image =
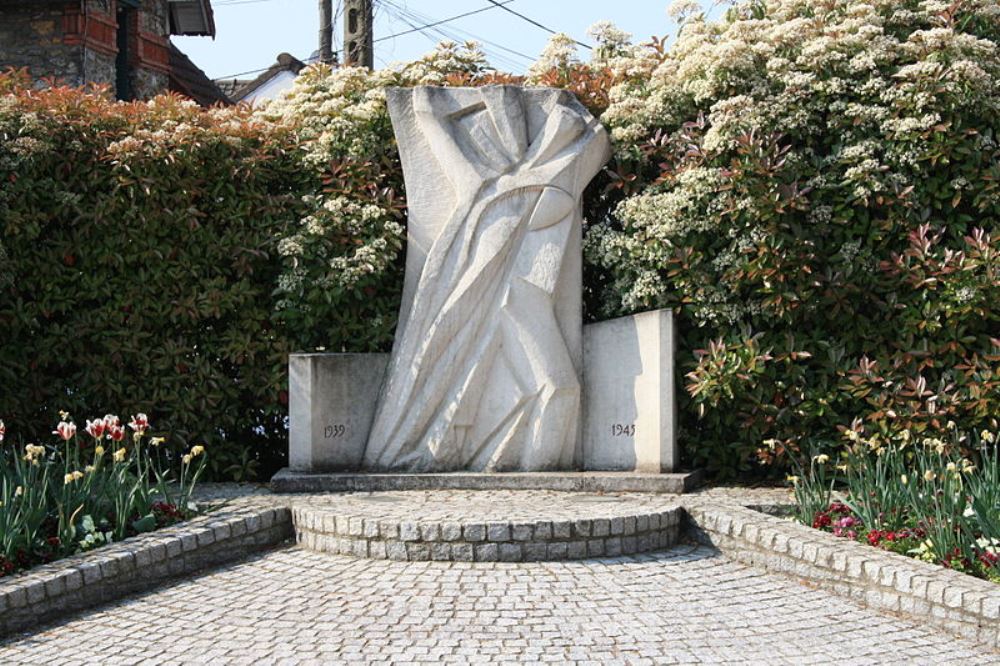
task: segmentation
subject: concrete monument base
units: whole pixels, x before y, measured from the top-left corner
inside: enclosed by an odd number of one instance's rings
[[[289,462],[291,469],[306,471],[337,471],[356,470],[360,468],[374,415],[378,394],[389,358],[389,354],[344,354],[315,353],[311,354],[291,354],[289,358]]]
[[[670,310],[659,310],[583,326],[583,367],[582,452],[567,468],[595,472],[634,472],[654,475],[678,471],[679,465],[675,428],[674,361],[674,324]],[[388,354],[292,354],[289,361],[290,393],[290,469],[295,472],[346,472],[373,471],[364,462],[377,402],[389,359]],[[402,474],[409,479],[444,479],[443,474]],[[466,483],[452,480],[412,488],[451,487],[446,483]],[[477,478],[489,475],[453,473],[450,478]],[[542,478],[507,473],[506,478]],[[477,487],[494,487],[477,480]],[[555,474],[545,478],[563,478],[565,474]]]
[[[672,311],[663,309],[591,324],[583,327],[584,355],[583,466],[586,470],[614,470],[656,473],[676,471],[680,466],[675,432],[674,357],[674,327]]]
[[[701,471],[674,473],[646,474],[631,472],[527,472],[493,473],[460,472],[442,473],[319,473],[299,472],[286,468],[279,471],[270,481],[273,492],[294,493],[362,492],[447,489],[452,490],[549,490],[578,492],[611,493],[632,492],[680,494],[692,491],[700,485],[703,479]]]

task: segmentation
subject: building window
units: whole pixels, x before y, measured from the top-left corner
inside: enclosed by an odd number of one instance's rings
[[[137,14],[138,0],[119,0],[117,15],[117,40],[116,73],[116,96],[118,100],[129,101],[135,98],[132,84],[132,64],[135,60],[134,51],[137,41],[137,35],[133,33],[137,27]]]

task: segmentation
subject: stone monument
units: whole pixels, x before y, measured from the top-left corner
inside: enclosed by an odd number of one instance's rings
[[[407,189],[410,233],[403,300],[393,352],[364,457],[366,468],[417,471],[485,470],[490,471],[570,469],[575,461],[580,421],[582,346],[580,243],[582,190],[610,156],[610,144],[604,129],[571,94],[558,90],[492,86],[480,88],[421,88],[388,90],[388,104],[399,147]]]
[[[404,173],[408,206],[408,245],[403,297],[392,355],[293,355],[291,359],[290,443],[292,471],[447,472],[535,472],[559,470],[673,471],[676,460],[673,436],[673,323],[667,311],[582,327],[582,192],[610,156],[609,138],[600,123],[566,90],[489,85],[478,88],[421,87],[386,91]]]

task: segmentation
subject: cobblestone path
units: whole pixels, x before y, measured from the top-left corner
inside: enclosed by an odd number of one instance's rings
[[[288,547],[77,615],[32,635],[17,636],[0,645],[0,664],[270,664],[369,662],[477,663],[481,662],[781,664],[996,664],[998,655],[929,628],[861,608],[845,600],[727,560],[709,548],[684,545],[660,553],[611,559],[526,564],[383,561],[324,554]]]

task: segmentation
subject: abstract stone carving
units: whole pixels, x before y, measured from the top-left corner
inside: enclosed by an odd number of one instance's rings
[[[494,471],[570,469],[578,462],[581,381],[581,197],[584,188],[609,157],[610,145],[604,129],[569,92],[491,85],[483,88],[418,88],[389,90],[388,104],[403,163],[409,210],[409,233],[404,294],[393,352],[363,461],[368,469],[423,471],[479,470]]]

